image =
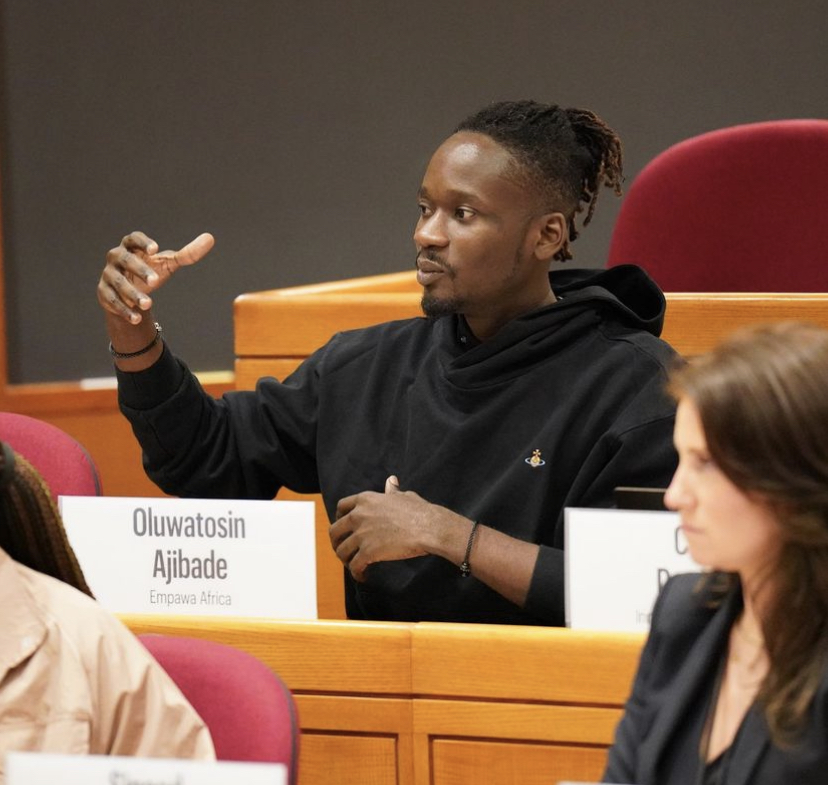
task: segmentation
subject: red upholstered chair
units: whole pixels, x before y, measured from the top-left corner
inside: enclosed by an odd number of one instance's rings
[[[261,661],[249,654],[233,647],[202,639],[149,634],[139,636],[140,640],[175,682],[209,728],[219,760],[284,763],[288,770],[288,783],[296,783],[300,734],[295,703],[291,693],[278,676]]]
[[[676,144],[657,156],[637,176],[626,194],[612,235],[608,267],[630,262],[642,265],[666,292],[828,292],[828,120],[785,120],[735,126],[706,133]]]
[[[47,484],[55,500],[60,495],[73,495],[94,496],[102,493],[99,473],[90,455],[73,437],[52,424],[24,415],[5,412],[0,412],[0,440],[5,441],[36,468]]]

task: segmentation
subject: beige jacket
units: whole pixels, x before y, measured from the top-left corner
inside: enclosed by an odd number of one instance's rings
[[[4,758],[7,751],[37,751],[210,759],[214,758],[213,746],[206,726],[161,667],[121,623],[90,598],[66,584],[20,565],[0,549],[0,784],[4,779]]]

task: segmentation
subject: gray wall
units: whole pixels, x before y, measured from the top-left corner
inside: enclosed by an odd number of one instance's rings
[[[217,248],[198,268],[181,273],[159,296],[157,315],[172,346],[199,371],[232,366],[232,299],[241,292],[399,270],[413,264],[411,234],[416,215],[415,194],[428,156],[461,117],[493,100],[527,97],[592,108],[618,130],[625,144],[628,183],[651,157],[682,138],[725,125],[784,117],[824,117],[828,108],[828,10],[824,1],[703,2],[598,0],[579,4],[534,0],[455,2],[216,0],[3,0],[2,5],[2,192],[10,380],[30,382],[111,375],[102,320],[93,292],[107,250],[132,228],[143,228],[164,247],[177,247],[205,229],[217,235]],[[577,265],[598,266],[604,261],[619,202],[604,192],[594,221],[575,245]]]

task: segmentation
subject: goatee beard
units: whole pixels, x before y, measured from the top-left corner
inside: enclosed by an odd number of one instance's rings
[[[440,299],[427,292],[422,295],[421,303],[421,307],[424,314],[429,320],[434,320],[459,313],[461,304],[457,298]]]

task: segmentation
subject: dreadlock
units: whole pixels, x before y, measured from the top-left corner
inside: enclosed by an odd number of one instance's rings
[[[44,480],[29,462],[5,443],[0,443],[0,546],[17,562],[66,583],[93,597],[66,535],[61,517]]]
[[[615,132],[590,110],[573,108],[565,109],[555,105],[544,105],[532,100],[494,103],[461,122],[454,132],[469,131],[487,135],[510,151],[522,170],[519,174],[536,189],[548,208],[562,211],[567,218],[568,237],[554,258],[561,261],[573,258],[569,244],[579,237],[574,218],[586,208],[587,212],[582,222],[584,226],[591,221],[601,185],[611,188],[620,197],[623,177],[621,141]]]

